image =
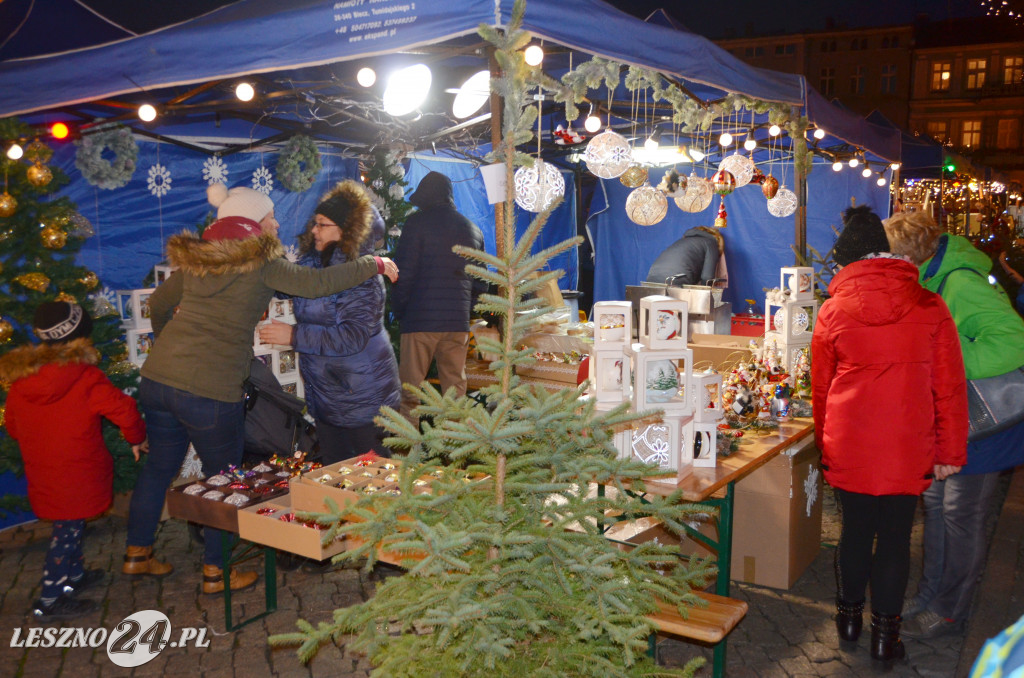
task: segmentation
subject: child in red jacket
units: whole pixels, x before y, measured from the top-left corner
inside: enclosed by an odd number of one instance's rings
[[[106,571],[83,568],[82,538],[86,520],[107,511],[112,501],[113,460],[104,443],[101,426],[103,416],[115,423],[131,446],[137,461],[146,437],[144,424],[134,400],[115,387],[97,366],[100,357],[89,338],[93,322],[86,311],[76,304],[65,302],[46,302],[37,309],[33,327],[43,343],[16,348],[0,358],[0,381],[10,385],[5,414],[7,432],[18,442],[23,459],[31,508],[39,518],[53,521],[53,531],[41,581],[41,593],[30,614],[41,623],[81,616],[97,609],[94,601],[74,597],[81,591],[102,581]]]

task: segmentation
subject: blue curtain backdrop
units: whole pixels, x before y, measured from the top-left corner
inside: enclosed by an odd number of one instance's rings
[[[695,214],[683,212],[670,201],[668,214],[660,223],[648,227],[638,226],[627,218],[624,207],[630,190],[615,179],[602,181],[593,198],[588,226],[595,248],[595,301],[625,299],[625,286],[639,284],[658,255],[690,228],[700,225],[713,227],[720,200],[716,195],[707,210]],[[759,310],[763,310],[764,288],[779,286],[779,268],[794,265],[795,257],[791,246],[795,241],[794,217],[777,218],[768,213],[759,185],[742,187],[725,198],[729,224],[723,232],[730,286],[723,295],[724,300],[732,302],[734,311],[739,313],[746,308],[745,299],[754,299]],[[877,187],[875,178],[865,179],[855,169],[833,172],[828,164],[816,164],[808,178],[807,242],[825,256],[836,239],[831,226],[841,228],[841,212],[852,203],[871,205],[883,219],[888,212],[888,187]]]

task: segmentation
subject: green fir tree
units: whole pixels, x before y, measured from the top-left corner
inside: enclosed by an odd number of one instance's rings
[[[100,366],[118,388],[129,389],[137,386],[138,372],[129,362],[118,315],[112,305],[100,295],[89,296],[101,287],[96,274],[75,262],[85,237],[92,235],[92,227],[67,197],[57,197],[58,191],[68,183],[68,177],[58,168],[47,165],[54,151],[37,138],[34,130],[17,119],[0,119],[0,141],[5,152],[15,142],[24,147],[25,156],[17,161],[0,156],[0,170],[3,174],[5,193],[17,203],[12,214],[0,217],[0,338],[0,354],[36,339],[31,331],[34,310],[43,302],[58,300],[74,301],[88,309],[94,317],[93,342],[103,357]],[[116,427],[106,422],[103,435],[114,457],[114,491],[128,491],[134,486],[139,467]],[[22,459],[16,442],[0,430],[0,472],[11,471],[19,475],[23,473]],[[1,503],[7,508],[28,508],[24,498],[8,496]],[[0,414],[5,404],[8,385],[4,383],[0,398]],[[53,176],[44,183],[38,179],[48,172]],[[30,175],[38,180],[35,185],[29,179]]]
[[[503,207],[507,253],[499,258],[480,251],[457,248],[470,262],[469,273],[497,286],[500,293],[483,295],[477,308],[504,318],[502,340],[481,341],[481,349],[501,356],[492,365],[498,383],[483,390],[486,402],[438,392],[427,383],[413,389],[419,399],[420,428],[386,407],[377,421],[393,435],[387,442],[393,449],[408,450],[400,470],[400,495],[392,497],[369,496],[341,511],[315,515],[325,527],[325,544],[342,534],[364,540],[361,546],[337,555],[338,561],[365,558],[371,568],[379,549],[400,555],[408,572],[380,583],[372,600],[335,611],[332,620],[315,625],[300,620],[298,632],[270,637],[271,645],[297,645],[300,659],[308,662],[322,646],[351,634],[346,647],[368,655],[377,675],[394,678],[432,676],[632,676],[691,675],[700,659],[677,671],[656,666],[646,654],[656,598],[684,609],[700,603],[692,593],[714,577],[714,566],[705,560],[681,561],[676,548],[652,542],[624,551],[603,535],[613,515],[630,520],[651,515],[681,535],[684,521],[707,508],[681,504],[678,496],[643,499],[626,488],[641,491],[652,467],[618,457],[613,444],[613,429],[659,421],[661,412],[628,413],[626,404],[604,413],[577,388],[553,392],[521,382],[514,369],[534,362],[530,352],[516,348],[534,325],[544,303],[529,296],[561,272],[541,272],[547,259],[578,244],[576,239],[530,254],[549,212],[539,214],[518,242],[513,243],[515,205],[510,194]],[[503,76],[494,84],[506,94],[503,144],[495,154],[504,160],[509,178],[521,156],[516,149],[536,110],[523,95],[511,106],[507,95],[536,85],[520,53],[531,37],[519,28],[524,6],[518,1],[506,33],[480,29],[494,45]],[[416,479],[435,476],[431,494],[416,494]]]

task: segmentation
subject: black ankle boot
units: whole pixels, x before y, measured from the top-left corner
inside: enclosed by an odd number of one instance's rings
[[[890,670],[895,663],[903,660],[906,656],[906,650],[900,638],[901,615],[883,615],[873,611],[872,617],[871,656],[876,668],[886,671]]]
[[[837,632],[841,645],[847,646],[856,644],[862,631],[864,600],[854,603],[849,603],[837,598],[836,603],[837,613],[835,617]]]

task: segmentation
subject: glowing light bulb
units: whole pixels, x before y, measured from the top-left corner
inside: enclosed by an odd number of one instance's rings
[[[23,157],[24,151],[21,145],[17,143],[13,143],[8,149],[6,155],[11,160],[18,160]]]
[[[156,119],[157,115],[157,111],[153,105],[147,103],[142,105],[138,109],[138,115],[140,119],[146,122],[150,122]]]
[[[690,156],[694,162],[699,162],[703,161],[705,157],[704,153],[694,148],[690,148],[688,152]]]
[[[852,168],[856,168],[859,164],[859,159],[855,157],[852,157],[849,161],[848,165]]]
[[[649,151],[655,151],[660,147],[660,143],[653,135],[645,140],[644,144],[644,148]]]
[[[826,131],[821,128],[816,128],[813,134],[814,138],[820,140],[826,136]]]
[[[872,171],[868,167],[864,167],[866,168],[862,170],[862,176],[866,178],[870,177],[872,175]]]
[[[744,142],[743,147],[748,151],[752,151],[757,148],[757,144],[756,140],[752,137],[748,137]]]
[[[777,136],[781,133],[781,129],[779,125],[773,124],[769,129],[769,135],[773,137]]]
[[[543,49],[537,45],[531,45],[524,51],[524,57],[527,64],[531,66],[537,66],[542,63],[544,56]]]
[[[835,161],[832,165],[832,167],[833,171],[838,172],[842,170],[843,166],[843,164],[839,161]]]
[[[727,132],[722,133],[719,139],[719,144],[724,147],[728,147],[732,144],[733,138],[731,134]]]
[[[426,99],[430,89],[432,75],[430,70],[425,64],[417,64],[399,70],[390,77],[382,97],[384,110],[391,116],[400,116],[408,114],[417,109]]]
[[[876,182],[879,187],[881,187],[885,186],[887,182],[885,178],[880,176],[877,180]]]
[[[247,102],[252,100],[255,95],[255,91],[252,85],[246,82],[242,82],[237,85],[235,91],[236,96],[240,101]]]
[[[591,133],[595,133],[599,131],[601,127],[601,119],[595,115],[591,115],[585,119],[584,126],[585,130]]]
[[[371,87],[376,81],[376,72],[371,68],[367,67],[363,67],[356,73],[356,80],[359,85],[365,88]]]
[[[900,170],[901,164],[897,162],[890,164],[890,168],[894,171]]]

